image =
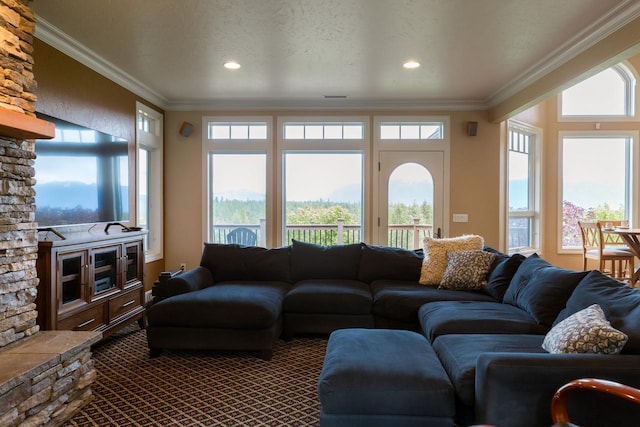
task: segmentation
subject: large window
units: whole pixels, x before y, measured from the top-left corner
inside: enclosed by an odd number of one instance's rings
[[[205,234],[207,241],[215,243],[236,243],[248,245],[267,246],[268,238],[267,226],[269,165],[272,142],[271,135],[271,120],[264,117],[204,117],[207,134],[203,147],[207,173],[205,187],[207,194]]]
[[[535,128],[509,120],[508,139],[508,223],[508,251],[513,252],[531,252],[536,250],[540,247],[539,239],[540,231],[539,218],[539,164],[537,155],[539,142],[539,133]]]
[[[634,115],[635,75],[629,67],[621,62],[563,91],[560,97],[561,107],[561,121],[568,123],[588,120],[596,122],[593,130],[585,131],[583,126],[564,125],[565,130],[574,127],[575,131],[568,130],[559,132],[559,225],[558,250],[576,250],[582,246],[578,220],[628,219],[633,223],[637,216],[635,209],[637,202],[635,185],[638,166],[637,132],[622,130],[600,130],[599,121],[623,120]],[[614,125],[608,124],[609,129]]]
[[[281,163],[283,190],[281,199],[282,207],[282,242],[289,245],[293,239],[323,245],[354,243],[364,240],[364,221],[363,212],[365,180],[365,157],[368,150],[366,142],[366,123],[363,119],[346,117],[341,119],[305,118],[299,121],[295,118],[283,118],[281,122],[281,138],[278,142]]]
[[[561,138],[561,151],[560,158],[562,163],[561,188],[562,215],[561,219],[562,229],[562,249],[577,248],[581,246],[581,240],[578,220],[628,219],[631,217],[632,197],[632,169],[633,135],[624,133],[595,135],[591,133],[562,133]]]
[[[144,240],[145,249],[145,260],[148,262],[163,258],[163,201],[162,197],[163,191],[163,115],[137,102],[137,131],[136,135],[137,147],[137,225],[149,230]]]

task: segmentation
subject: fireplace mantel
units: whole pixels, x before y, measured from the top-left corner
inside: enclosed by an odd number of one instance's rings
[[[0,108],[0,136],[24,140],[29,139],[51,139],[55,137],[55,125],[47,121],[20,112],[9,110],[5,108]]]

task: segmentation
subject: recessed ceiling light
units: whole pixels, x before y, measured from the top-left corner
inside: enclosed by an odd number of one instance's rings
[[[403,65],[404,68],[410,69],[414,69],[420,67],[420,63],[416,61],[411,60],[406,62]]]
[[[224,67],[228,69],[235,70],[240,68],[241,66],[240,64],[234,61],[229,61],[224,64]]]

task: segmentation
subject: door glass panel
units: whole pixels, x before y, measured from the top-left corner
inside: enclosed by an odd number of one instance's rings
[[[425,236],[431,236],[433,227],[434,182],[431,174],[424,166],[414,163],[406,163],[397,167],[390,175],[388,186],[388,245],[408,249],[416,249],[422,247],[422,243]]]

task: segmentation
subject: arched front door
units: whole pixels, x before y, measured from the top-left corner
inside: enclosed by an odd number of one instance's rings
[[[378,185],[378,227],[377,242],[381,244],[412,249],[423,247],[423,236],[442,236],[445,216],[444,189],[444,152],[381,152]]]

